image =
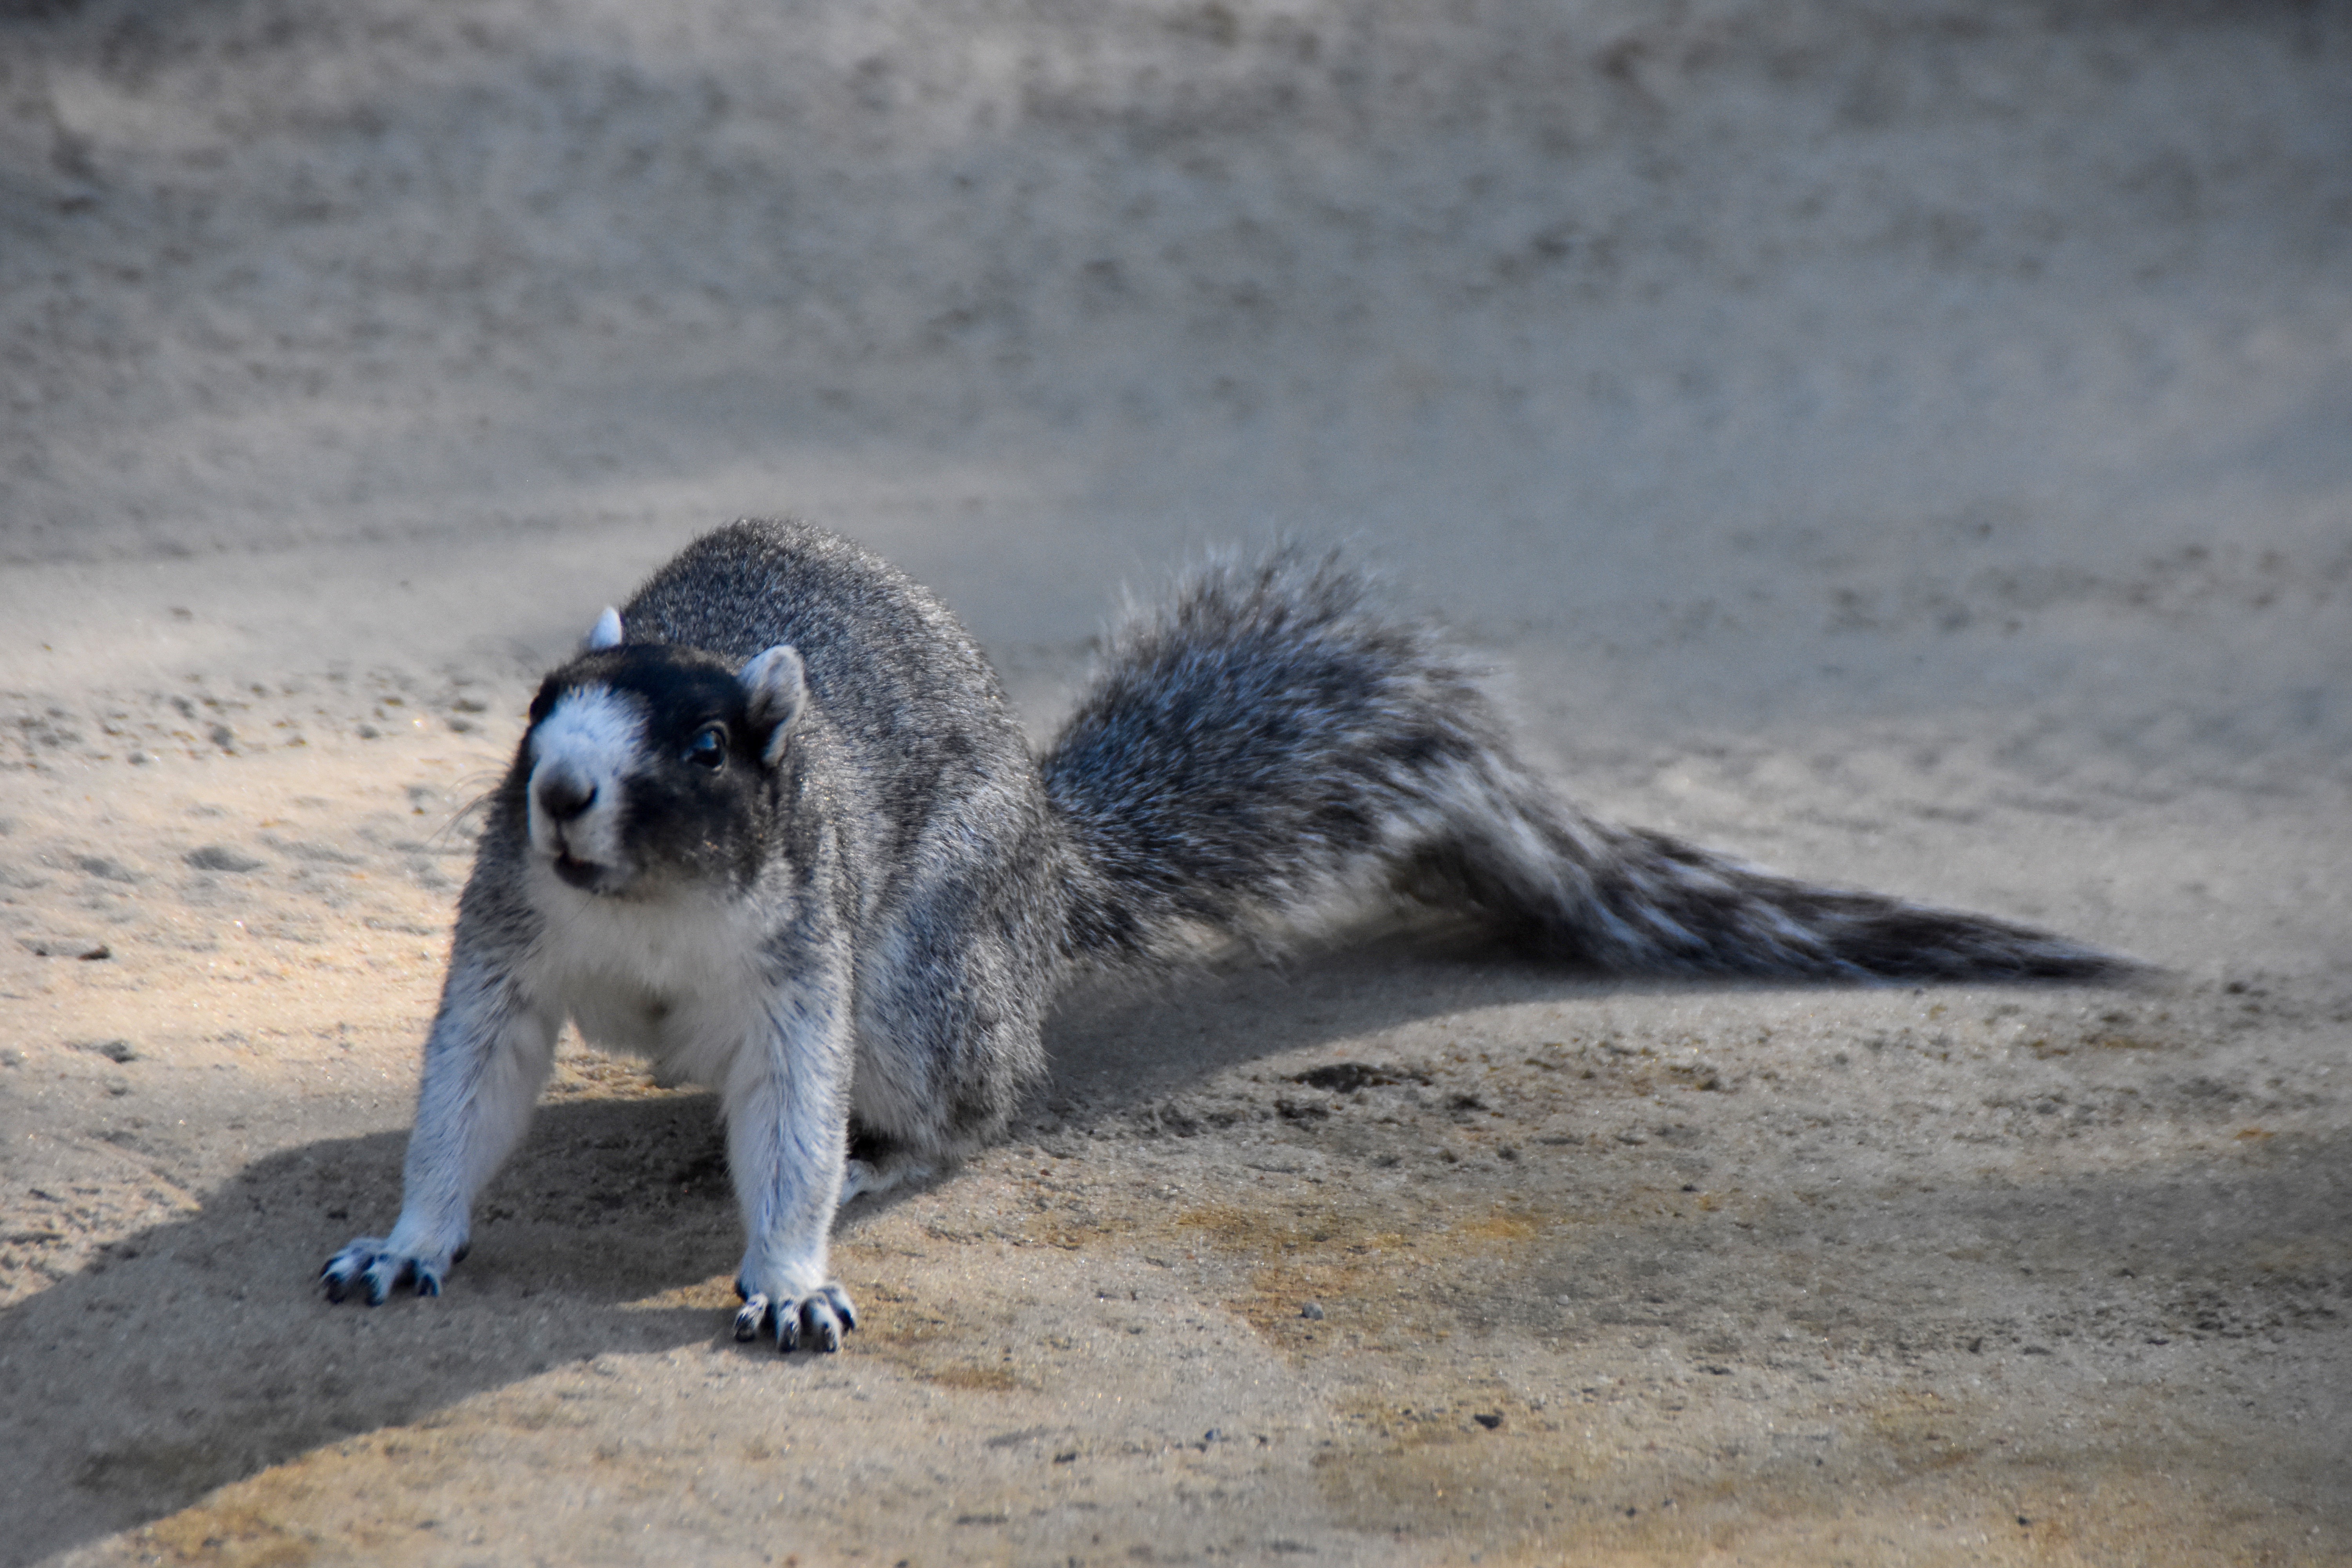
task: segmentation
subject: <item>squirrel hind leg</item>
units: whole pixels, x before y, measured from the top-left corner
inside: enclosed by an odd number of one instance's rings
[[[849,1146],[841,1201],[886,1193],[901,1186],[927,1181],[949,1162],[938,1153],[877,1131],[854,1120],[849,1131]]]

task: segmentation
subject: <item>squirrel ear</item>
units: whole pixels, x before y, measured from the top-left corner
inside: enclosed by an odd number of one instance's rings
[[[616,608],[608,605],[604,610],[585,637],[583,647],[586,651],[598,651],[620,646],[624,635],[622,619]]]
[[[792,646],[777,645],[755,656],[742,668],[738,678],[746,690],[750,717],[755,724],[771,731],[763,748],[763,759],[772,767],[782,757],[788,733],[805,706],[808,695],[803,661]]]

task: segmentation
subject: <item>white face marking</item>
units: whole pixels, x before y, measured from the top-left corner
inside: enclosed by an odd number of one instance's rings
[[[637,769],[643,743],[643,711],[638,700],[598,685],[579,687],[564,694],[530,733],[532,768],[529,791],[530,841],[535,850],[556,860],[560,875],[570,863],[600,868],[605,882],[625,880],[631,871],[620,837],[621,809],[628,779]]]

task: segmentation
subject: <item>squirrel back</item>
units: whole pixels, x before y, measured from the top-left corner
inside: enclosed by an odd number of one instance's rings
[[[1271,943],[1387,897],[1469,916],[1534,955],[1605,971],[1921,981],[2095,977],[2118,967],[2112,955],[2008,921],[1803,882],[1662,834],[1592,819],[1519,762],[1481,662],[1428,622],[1393,614],[1361,573],[1295,547],[1207,566],[1117,632],[1076,709],[1042,756],[1032,760],[992,668],[937,597],[859,546],[805,523],[742,521],[705,535],[651,578],[621,615],[628,642],[692,648],[735,665],[780,644],[797,651],[812,707],[824,714],[861,783],[861,867],[878,888],[901,880],[927,835],[999,837],[999,889],[1045,947],[1039,966],[1161,964],[1223,939]]]

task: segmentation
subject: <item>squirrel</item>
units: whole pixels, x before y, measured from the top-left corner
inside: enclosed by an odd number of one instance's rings
[[[856,1311],[826,1261],[838,1205],[950,1162],[998,1132],[1046,1067],[1040,1026],[1059,986],[1087,967],[1161,968],[1216,941],[1277,939],[1381,897],[1464,913],[1538,957],[1604,971],[1925,981],[2104,978],[2130,966],[2107,952],[2007,921],[1793,880],[1660,833],[1595,821],[1517,760],[1482,664],[1430,623],[1389,613],[1364,574],[1295,546],[1200,569],[1162,609],[1129,618],[1055,742],[1034,754],[981,647],[936,596],[853,542],[800,521],[741,521],[701,537],[594,625],[581,653],[544,679],[512,764],[489,801],[425,1056],[400,1215],[388,1237],[355,1238],[323,1266],[326,1295],[379,1303],[404,1283],[430,1297],[467,1247],[473,1199],[523,1133],[567,1016],[596,1045],[635,1052],[721,1092],[729,1164],[746,1230],[735,1337],[835,1351]]]

